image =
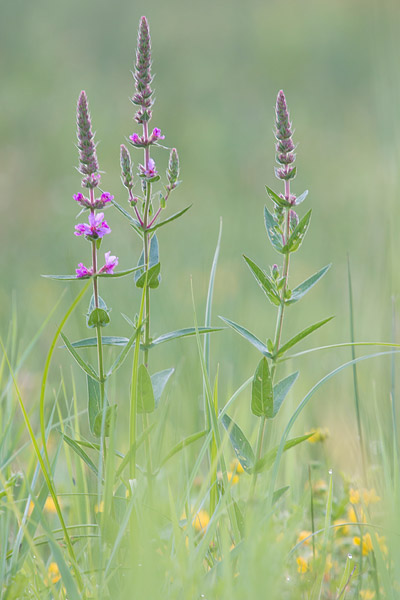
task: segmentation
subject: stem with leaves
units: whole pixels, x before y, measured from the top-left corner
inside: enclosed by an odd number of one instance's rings
[[[282,337],[284,318],[286,307],[300,300],[319,280],[327,271],[329,266],[325,267],[292,290],[289,289],[289,275],[290,255],[300,248],[308,229],[311,216],[311,210],[300,220],[294,209],[303,202],[307,195],[307,191],[297,197],[291,193],[291,181],[296,175],[295,159],[292,127],[284,93],[279,91],[276,103],[276,159],[279,166],[274,168],[276,177],[284,182],[284,193],[278,194],[266,186],[267,193],[274,206],[274,211],[270,212],[265,206],[264,215],[267,234],[274,250],[283,256],[283,263],[281,271],[275,263],[267,273],[249,258],[244,256],[245,260],[258,284],[268,299],[278,310],[275,329],[274,340],[268,339],[266,345],[244,327],[228,319],[222,319],[260,351],[263,356],[257,367],[253,378],[251,408],[254,415],[260,418],[255,454],[239,427],[230,418],[225,424],[238,459],[244,469],[253,475],[250,490],[250,498],[254,495],[258,474],[269,465],[268,453],[263,457],[263,451],[267,421],[273,419],[277,414],[286,396],[297,378],[298,373],[291,374],[278,383],[274,384],[278,364],[285,352],[331,319],[326,319],[308,327],[282,345]],[[304,435],[300,441],[294,440],[294,445],[308,438]]]
[[[136,122],[143,127],[141,135],[134,133],[128,137],[133,148],[142,149],[144,153],[144,162],[138,167],[142,196],[138,197],[133,194],[134,181],[132,161],[128,149],[122,144],[120,156],[122,182],[128,191],[130,204],[134,210],[137,221],[134,220],[133,227],[142,239],[142,253],[138,264],[140,268],[135,278],[137,287],[142,288],[144,301],[140,323],[144,323],[142,340],[143,348],[143,363],[139,365],[138,349],[135,351],[131,384],[139,389],[131,390],[130,440],[132,445],[136,439],[137,415],[139,408],[143,415],[143,428],[148,429],[148,413],[154,410],[154,394],[148,369],[149,365],[149,349],[151,341],[150,304],[150,290],[158,287],[160,279],[160,267],[158,251],[158,242],[154,229],[162,210],[165,206],[171,192],[179,183],[179,159],[175,149],[171,150],[167,174],[168,184],[165,189],[165,193],[160,194],[159,206],[155,212],[153,208],[152,184],[160,180],[154,159],[150,155],[150,148],[165,138],[156,126],[150,134],[149,123],[152,117],[153,96],[151,66],[151,41],[149,27],[146,17],[141,17],[139,25],[135,69],[133,73],[136,91],[131,102],[138,107],[135,116]],[[147,471],[149,487],[151,491],[152,465],[150,438],[146,437]],[[131,459],[130,479],[134,479],[136,468]],[[148,399],[147,405],[139,396],[139,392]],[[125,214],[123,208],[116,206]]]

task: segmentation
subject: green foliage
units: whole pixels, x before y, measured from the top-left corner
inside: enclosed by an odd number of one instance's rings
[[[221,421],[229,436],[233,448],[237,458],[246,473],[252,473],[256,462],[255,456],[251,446],[242,430],[240,428],[227,414],[224,414]]]
[[[138,371],[138,388],[137,409],[138,413],[152,413],[155,409],[155,400],[153,388],[151,379],[147,369],[145,365],[141,364]]]
[[[276,282],[269,276],[259,267],[250,259],[244,255],[244,258],[256,280],[259,285],[272,304],[278,307],[281,303],[281,301],[277,287]]]
[[[288,240],[282,249],[282,253],[293,253],[299,249],[304,239],[308,229],[310,223],[312,210],[311,212],[311,208],[306,214],[299,222],[294,230],[291,234]]]
[[[274,414],[274,408],[273,385],[270,371],[267,360],[264,356],[259,363],[255,372],[252,385],[252,391],[251,410],[255,416],[271,418]]]

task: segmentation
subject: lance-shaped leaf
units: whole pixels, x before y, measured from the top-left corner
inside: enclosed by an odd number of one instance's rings
[[[114,272],[115,273],[100,273],[96,276],[98,277],[105,278],[111,278],[122,277],[132,273],[140,269],[140,266],[136,266],[126,270]]]
[[[161,266],[159,262],[153,266],[149,268],[147,276],[147,287],[154,289],[158,287],[160,282],[160,268]],[[143,272],[141,276],[136,280],[136,286],[139,288],[143,288],[146,282],[146,272]]]
[[[151,227],[146,230],[149,232],[151,232],[177,219],[184,214],[190,209],[192,205],[190,205],[176,213],[164,220],[157,223]]]
[[[149,253],[149,268],[147,286],[153,288],[158,287],[161,277],[160,279],[159,246],[157,237],[155,233],[151,239]],[[144,268],[144,251],[141,252],[138,263],[139,270],[135,274],[135,278],[136,286],[140,288],[144,287],[146,276],[146,272]]]
[[[292,204],[285,199],[280,197],[279,195],[275,193],[272,189],[267,186],[265,186],[269,197],[276,205],[282,208],[291,208]]]
[[[96,276],[90,275],[85,275],[82,277],[77,277],[77,275],[42,275],[42,277],[46,277],[48,279],[60,279],[64,281],[83,281],[86,279],[91,279],[94,277],[123,277],[140,269],[140,267],[133,267],[130,269],[126,269],[123,271],[115,271],[115,273],[96,273]]]
[[[322,326],[334,318],[333,316],[318,322],[308,327],[302,331],[292,338],[281,347],[276,354],[275,357],[280,357],[289,349]]]
[[[273,411],[272,418],[276,416],[285,398],[298,377],[299,372],[295,372],[282,380],[274,386],[273,391]]]
[[[142,238],[142,232],[143,230],[138,220],[133,217],[122,207],[114,200],[111,200],[112,204],[116,207],[119,212],[124,215],[125,218],[129,221],[131,225],[139,236]]]
[[[261,359],[258,365],[253,378],[252,387],[251,409],[254,415],[261,417],[272,418],[274,415],[274,407],[273,388],[271,375],[267,359],[265,357]]]
[[[174,368],[169,368],[151,375],[151,379],[152,387],[154,395],[155,408],[157,408],[161,399],[163,393],[169,379],[174,372]]]
[[[124,349],[122,350],[107,374],[107,377],[114,373],[124,362],[131,348],[134,344],[141,330],[141,326],[136,328],[133,333],[130,339],[126,343]],[[104,339],[102,338],[102,344]]]
[[[95,371],[91,365],[85,362],[82,357],[78,354],[73,346],[66,336],[61,332],[60,334],[64,342],[66,347],[70,353],[77,363],[87,375],[91,377],[96,380],[98,380],[98,377]]]
[[[272,304],[279,306],[281,303],[280,297],[278,293],[276,288],[276,284],[265,274],[263,270],[259,267],[250,259],[244,255],[243,256],[257,282]]]
[[[196,330],[193,326],[189,328],[185,328],[167,333],[160,336],[152,340],[147,347],[149,349],[157,345],[173,340],[196,335],[196,331],[200,334],[210,333],[222,330],[224,328],[206,327],[200,327]]]
[[[291,297],[284,302],[288,305],[295,303],[303,297],[325,274],[330,268],[331,264],[329,264],[303,282],[291,291]]]
[[[109,336],[102,336],[102,345],[119,346],[125,346],[129,341],[129,339],[125,337]],[[96,336],[91,338],[85,338],[71,343],[72,348],[97,347],[97,340]]]
[[[77,275],[59,275],[45,274],[40,275],[45,278],[53,279],[57,280],[76,281],[80,281],[89,279],[93,276],[90,275],[81,277],[77,277]]]
[[[297,197],[294,203],[296,206],[300,204],[304,201],[308,194],[308,190],[304,190],[306,191],[301,194],[301,195]]]
[[[203,437],[208,433],[207,429],[202,431],[198,432],[187,437],[173,447],[162,460],[160,464],[160,467],[164,465],[170,458],[179,452],[186,447],[190,445]]]
[[[233,329],[237,332],[248,341],[267,358],[272,358],[271,354],[268,350],[267,346],[264,344],[255,336],[245,328],[230,320],[221,316],[218,317],[229,325]]]
[[[260,459],[257,462],[255,466],[255,472],[259,473],[260,472],[270,469],[274,463],[276,457],[278,452],[279,446],[276,446]],[[291,448],[296,446],[301,443],[305,441],[313,435],[313,433],[309,433],[289,440],[285,443],[283,452]]]
[[[273,493],[273,497],[272,504],[275,504],[290,488],[290,486],[285,486],[281,488],[280,488]]]
[[[101,411],[102,407],[101,404],[101,400],[100,387],[99,382],[94,379],[88,375],[87,377],[88,399],[88,413],[90,430],[93,435],[95,435],[95,421],[97,416]]]
[[[110,430],[112,419],[115,418],[117,410],[117,405],[115,404],[111,406],[107,406],[106,410],[104,428],[104,434],[107,438],[110,434]],[[96,437],[101,437],[102,422],[103,418],[103,413],[101,410],[96,416],[94,422],[93,432]]]
[[[224,414],[221,420],[223,425],[227,432],[237,458],[246,473],[250,473],[253,471],[255,464],[255,456],[251,446],[246,437],[238,425],[226,414]]]
[[[284,253],[294,252],[298,250],[302,243],[307,232],[310,222],[312,210],[310,209],[306,214],[299,222],[290,236],[289,239],[281,251]]]
[[[279,228],[273,216],[265,206],[264,208],[264,213],[265,225],[268,236],[272,245],[277,252],[282,253],[283,251],[282,236],[280,232],[279,233]]]
[[[144,364],[140,364],[138,371],[138,380],[137,387],[138,385],[137,404],[137,413],[152,413],[155,409],[155,401],[153,389],[151,379],[146,367]]]
[[[96,466],[87,454],[76,441],[71,438],[64,433],[62,433],[62,436],[65,441],[74,451],[87,465],[92,471],[98,477],[98,470]]]

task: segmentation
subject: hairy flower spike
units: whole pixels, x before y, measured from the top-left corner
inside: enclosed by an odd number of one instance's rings
[[[123,184],[128,190],[132,189],[133,185],[132,164],[130,154],[127,148],[122,144],[120,147],[120,153],[121,175],[121,179]]]
[[[147,122],[151,119],[152,114],[151,109],[153,102],[152,97],[153,91],[151,88],[152,77],[151,72],[151,41],[148,23],[146,17],[143,16],[140,21],[138,36],[136,56],[136,62],[134,76],[136,88],[136,94],[132,97],[132,102],[140,107],[135,116],[135,120],[140,124]]]
[[[79,172],[85,176],[82,180],[82,187],[91,188],[97,187],[100,181],[100,176],[98,173],[98,164],[91,122],[86,93],[83,90],[80,94],[77,106],[77,132],[79,155],[80,164],[79,168]]]
[[[178,184],[179,170],[179,157],[176,149],[174,147],[170,153],[168,168],[166,172],[169,185],[168,183],[167,189],[169,192],[176,188]]]
[[[293,135],[289,112],[287,106],[284,92],[280,90],[277,97],[276,106],[276,129],[275,136],[277,141],[276,146],[276,159],[279,165],[283,165],[283,167],[275,169],[275,173],[278,178],[287,181],[294,178],[296,171],[295,167],[290,166],[295,161],[296,155],[292,152],[295,148],[292,138]]]

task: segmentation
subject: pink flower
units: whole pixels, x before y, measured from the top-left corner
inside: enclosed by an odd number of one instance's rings
[[[129,138],[132,142],[134,144],[140,145],[142,141],[138,134],[136,133],[135,133],[130,136],[129,137]]]
[[[147,168],[142,165],[139,165],[141,172],[146,178],[150,179],[156,176],[157,174],[156,166],[155,165],[155,161],[151,158],[149,158],[147,166]]]
[[[155,127],[152,132],[151,137],[152,141],[165,139],[165,136],[161,134],[161,129],[156,127]]]
[[[82,180],[82,187],[90,188],[94,188],[98,186],[100,182],[102,176],[98,173],[92,173],[85,176]]]
[[[116,256],[112,256],[110,252],[106,252],[105,255],[105,265],[100,269],[99,273],[104,273],[113,274],[114,267],[115,268],[118,264],[118,259]]]
[[[80,264],[79,262],[78,267],[76,270],[76,274],[77,278],[80,278],[90,276],[93,274],[92,268],[89,268],[89,269],[81,263]]]
[[[111,230],[106,221],[103,221],[104,213],[95,214],[92,211],[89,215],[89,225],[85,223],[83,224],[79,224],[75,226],[75,235],[78,236],[84,235],[88,240],[95,240],[101,238],[105,235],[111,232]]]
[[[78,202],[83,208],[96,209],[102,209],[107,203],[111,202],[114,198],[110,193],[106,192],[102,193],[101,197],[97,198],[92,201],[81,193],[75,194],[73,196],[74,200]]]

